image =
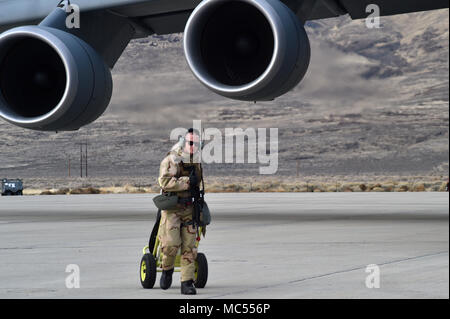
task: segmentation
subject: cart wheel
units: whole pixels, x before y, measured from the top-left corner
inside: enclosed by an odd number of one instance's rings
[[[203,253],[198,253],[196,261],[195,278],[195,287],[200,288],[204,288],[206,285],[208,277],[208,265],[206,257]]]
[[[154,284],[155,284],[157,272],[156,267],[156,262],[154,256],[151,254],[146,254],[142,257],[140,265],[140,280],[143,287],[144,288],[149,289],[153,288]]]

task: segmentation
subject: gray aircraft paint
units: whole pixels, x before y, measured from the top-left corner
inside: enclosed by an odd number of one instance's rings
[[[327,18],[349,13],[353,19],[359,19],[367,16],[365,9],[368,4],[375,4],[382,8],[381,15],[387,15],[442,8],[448,8],[449,4],[448,0],[435,0],[423,1],[417,0],[411,1],[399,0],[395,1],[389,0],[342,0],[338,2],[331,0],[325,0],[321,1],[317,0],[304,1],[298,0],[284,0],[283,2],[295,11],[304,10],[306,6],[311,7],[305,20],[309,20]],[[134,17],[139,16],[147,16],[151,15],[186,10],[191,10],[196,7],[200,0],[77,0],[73,2],[80,6],[82,11],[120,7],[120,12],[125,15]],[[26,21],[41,20],[50,13],[55,6],[59,3],[59,0],[0,0],[0,26],[18,23]],[[303,17],[303,14],[297,12],[297,15]]]
[[[14,23],[19,21],[41,19],[48,15],[58,4],[60,0],[0,0],[0,24],[7,24]],[[80,9],[84,11],[118,6],[137,3],[157,1],[158,0],[81,0],[72,1],[78,5],[79,5]]]

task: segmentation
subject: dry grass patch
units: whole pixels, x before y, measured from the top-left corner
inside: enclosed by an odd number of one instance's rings
[[[303,179],[291,177],[283,179],[264,177],[248,177],[228,176],[226,177],[212,177],[205,180],[206,192],[211,193],[252,192],[416,192],[445,191],[447,182],[447,178],[438,178],[400,177],[396,179],[387,178],[378,180],[370,178],[352,181],[350,178],[338,178],[332,175],[330,178],[320,177]],[[25,188],[24,195],[38,195],[43,194],[48,195],[81,194],[130,194],[160,193],[160,189],[157,183],[144,185],[140,180],[136,182],[130,182],[121,184],[115,181],[110,183],[97,185],[94,181],[89,181],[89,184],[84,182],[77,185],[75,183],[63,185],[58,188],[56,183],[55,188]]]
[[[92,187],[88,187],[86,188],[79,188],[71,189],[68,193],[68,194],[73,195],[77,195],[94,194],[100,194],[100,189]]]

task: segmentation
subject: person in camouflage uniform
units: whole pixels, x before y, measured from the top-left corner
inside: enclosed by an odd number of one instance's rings
[[[161,163],[158,181],[163,193],[168,192],[173,192],[177,194],[179,199],[176,208],[171,210],[162,210],[159,233],[159,239],[161,244],[162,258],[162,267],[163,271],[161,276],[160,285],[163,290],[167,289],[171,286],[175,260],[179,249],[181,248],[181,293],[186,294],[197,294],[194,285],[195,262],[197,255],[197,250],[195,246],[197,234],[197,230],[192,224],[188,224],[192,219],[193,207],[190,192],[190,183],[195,182],[199,187],[202,177],[202,169],[197,157],[200,149],[200,138],[197,130],[189,129],[184,140],[184,145],[176,145],[167,155]],[[195,179],[190,178],[190,174],[191,170],[195,170]]]

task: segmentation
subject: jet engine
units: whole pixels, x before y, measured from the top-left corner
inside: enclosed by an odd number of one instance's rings
[[[89,45],[79,38],[69,33],[55,28],[40,25],[14,28],[0,35],[0,116],[15,125],[36,130],[49,131],[75,130],[97,119],[104,111],[108,105],[112,92],[112,80],[110,70],[96,51]]]
[[[185,54],[188,64],[196,78],[209,89],[223,96],[239,100],[254,101],[271,100],[287,92],[299,83],[307,71],[310,58],[310,47],[308,38],[304,28],[297,16],[285,5],[280,0],[205,0],[198,5],[191,15],[186,25],[184,36],[184,46]]]

